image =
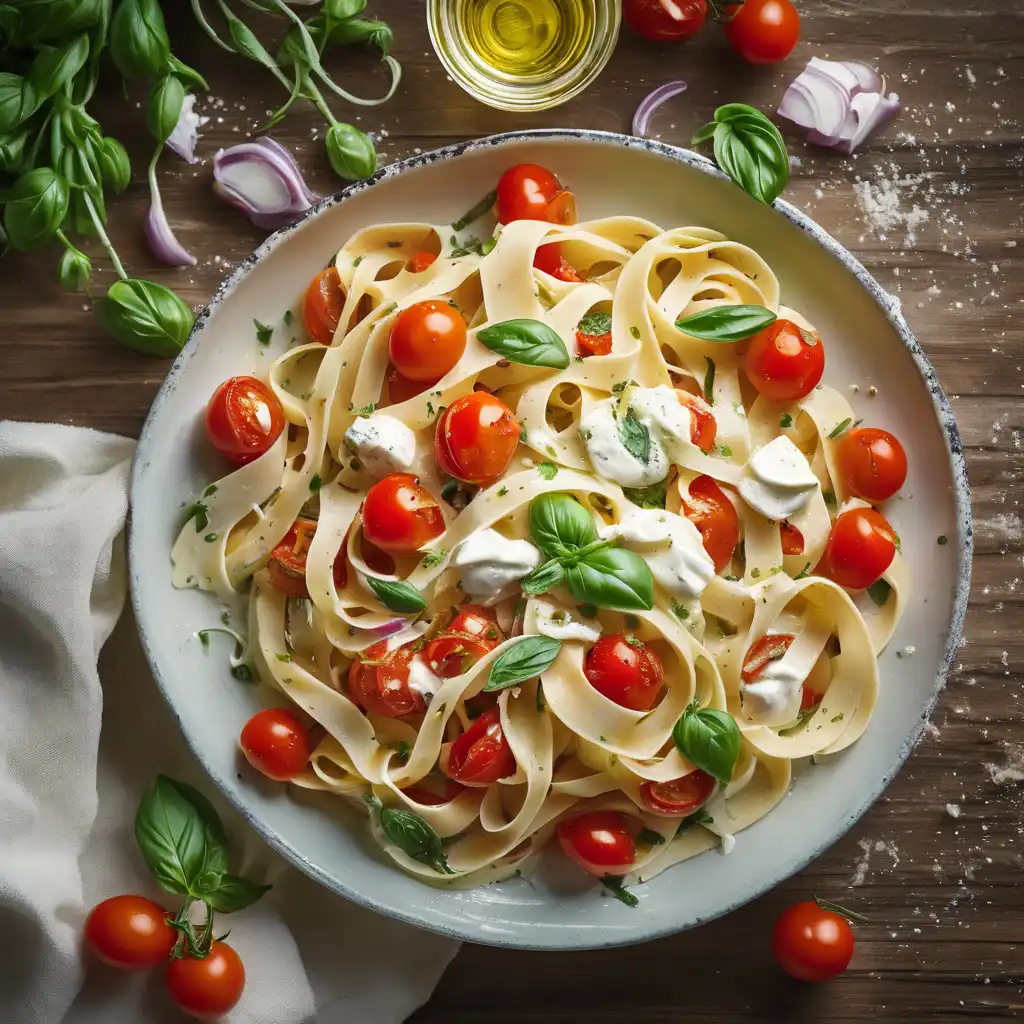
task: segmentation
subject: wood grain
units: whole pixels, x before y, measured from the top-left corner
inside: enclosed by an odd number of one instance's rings
[[[905,104],[901,117],[851,160],[791,142],[798,160],[786,196],[844,242],[897,295],[953,402],[968,453],[977,531],[974,583],[965,645],[929,732],[884,797],[846,837],[799,876],[726,918],[668,940],[612,951],[543,955],[466,946],[415,1024],[546,1022],[840,1022],[1003,1021],[1024,1009],[1024,898],[1020,884],[1024,786],[992,781],[992,771],[1024,753],[1020,714],[1024,642],[1021,626],[1024,531],[1020,508],[1024,412],[1023,333],[1024,14],[1012,0],[866,2],[811,0],[802,4],[803,41],[783,68],[754,69],[733,59],[713,24],[687,45],[652,48],[625,31],[609,68],[587,94],[542,116],[516,116],[478,106],[448,80],[430,50],[420,2],[377,0],[375,11],[394,25],[405,76],[398,96],[383,108],[335,110],[379,134],[383,162],[470,136],[529,127],[570,125],[627,132],[637,102],[658,83],[683,76],[690,90],[656,115],[653,130],[667,141],[683,144],[720,102],[742,100],[768,109],[810,55],[864,59],[881,67]],[[0,355],[0,415],[18,419],[53,420],[136,434],[167,365],[121,350],[99,330],[80,297],[58,291],[55,252],[5,258],[0,279],[4,332]],[[142,247],[141,226],[147,199],[141,176],[111,210],[113,240],[134,274],[171,283],[196,306],[207,301],[228,268],[248,253],[263,236],[209,192],[210,156],[256,127],[282,98],[270,77],[205,45],[181,4],[170,24],[178,54],[207,73],[213,89],[200,105],[209,117],[195,169],[168,157],[160,164],[166,207],[181,241],[200,257],[193,270],[159,270]],[[767,936],[777,912],[816,889],[868,915],[851,970],[829,986],[790,984],[772,967]],[[335,188],[319,138],[323,122],[309,109],[291,114],[276,134],[297,151],[314,189]],[[107,130],[126,141],[138,169],[148,156],[140,112],[110,80],[98,108]],[[918,205],[920,224],[882,227],[863,213],[862,194],[892,183],[903,215]],[[367,94],[382,87],[381,73],[370,57],[354,57],[338,76]]]

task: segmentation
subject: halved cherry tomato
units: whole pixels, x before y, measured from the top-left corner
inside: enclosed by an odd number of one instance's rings
[[[610,330],[599,335],[586,333],[577,328],[576,335],[576,341],[579,354],[582,358],[593,355],[608,355],[612,350],[612,334]]]
[[[717,422],[711,408],[703,398],[688,391],[677,389],[676,393],[679,401],[689,412],[690,420],[690,438],[692,443],[705,453],[709,453],[713,450],[717,433]]]
[[[815,901],[806,901],[792,906],[782,913],[775,924],[772,935],[772,949],[775,959],[786,973],[799,980],[811,982],[826,981],[843,972],[851,961],[855,943],[853,933],[848,921],[840,914],[824,909]]]
[[[804,538],[801,531],[784,520],[780,525],[781,543],[782,551],[783,555],[799,555],[803,553],[804,549]]]
[[[623,17],[629,26],[645,38],[654,41],[678,41],[694,35],[704,24],[707,13],[707,0],[624,0]]]
[[[450,802],[465,792],[466,788],[453,780],[431,774],[419,782],[402,790],[413,801],[424,806],[439,806]]]
[[[132,971],[154,967],[168,958],[179,934],[168,924],[166,911],[157,903],[142,896],[126,894],[106,899],[91,910],[85,924],[84,935],[86,943],[96,956],[106,964],[121,970]]]
[[[560,243],[549,243],[539,247],[535,254],[533,266],[559,280],[566,282],[578,283],[582,281],[581,277],[572,265],[562,257]]]
[[[424,653],[425,658],[432,671],[441,678],[446,679],[460,675],[467,671],[497,646],[498,641],[467,633],[449,631],[442,633],[428,644]]]
[[[815,707],[821,702],[823,695],[809,688],[806,682],[802,685],[800,710],[805,711]]]
[[[654,813],[669,816],[681,816],[689,814],[704,804],[712,794],[716,784],[714,777],[698,768],[686,775],[666,782],[644,782],[640,789],[641,798],[648,809]]]
[[[490,784],[516,773],[517,766],[514,755],[502,731],[498,707],[492,707],[481,714],[466,731],[461,734],[449,748],[446,763],[442,763],[442,770],[452,779],[465,785],[477,785]]]
[[[689,500],[683,503],[683,513],[697,528],[700,533],[705,550],[714,562],[716,573],[720,573],[728,566],[739,537],[737,513],[733,505],[714,479],[706,475],[702,475],[691,482],[689,489]]]
[[[661,691],[664,680],[664,671],[659,657],[652,649],[631,634],[603,634],[585,656],[584,674],[592,686],[605,697],[619,705],[635,711],[646,711],[653,707]]]
[[[868,508],[854,508],[840,515],[833,524],[820,562],[815,572],[827,576],[844,588],[855,590],[867,588],[877,581],[892,562],[896,552],[896,533],[886,519],[876,510]]]
[[[613,811],[593,811],[565,819],[557,827],[557,834],[563,853],[587,872],[597,876],[625,874],[636,860],[635,842],[629,827],[629,819],[623,814]]]
[[[877,428],[859,428],[848,431],[842,438],[837,448],[836,457],[838,472],[850,493],[867,501],[880,502],[893,496],[904,484],[907,474],[907,457],[903,447],[896,437],[887,431]]]
[[[345,304],[346,296],[338,269],[332,265],[315,276],[306,290],[303,303],[303,316],[306,329],[312,339],[324,345],[331,345]]]
[[[771,662],[782,658],[796,637],[791,634],[766,634],[761,637],[748,649],[742,665],[741,676],[744,682],[752,682],[756,680],[767,665]]]
[[[392,363],[403,376],[414,381],[434,383],[441,379],[460,359],[465,349],[467,334],[466,321],[457,307],[447,301],[437,300],[424,300],[407,307],[398,314],[392,326],[389,341],[389,352]]]
[[[425,705],[421,694],[409,687],[410,665],[416,653],[414,641],[389,652],[386,639],[369,647],[350,666],[348,678],[349,695],[354,702],[367,711],[382,717],[395,718],[423,712]]]
[[[466,633],[498,642],[503,638],[497,623],[493,610],[476,604],[468,603],[458,608],[455,616],[448,627],[448,631]]]
[[[428,382],[414,381],[402,375],[394,366],[390,365],[386,375],[389,399],[392,404],[399,404],[419,395],[429,388],[434,382]]]
[[[220,941],[213,941],[207,956],[202,959],[187,957],[172,960],[166,972],[166,984],[173,1001],[187,1015],[202,1021],[216,1021],[229,1012],[240,1000],[245,984],[245,971],[241,960],[233,948]]]
[[[249,376],[238,376],[224,381],[213,393],[206,407],[205,423],[208,436],[213,447],[222,455],[237,465],[244,465],[266,453],[278,439],[285,427],[285,418],[281,404],[274,393],[259,379]]]
[[[444,411],[437,421],[435,436],[435,457],[440,468],[455,479],[472,484],[484,485],[494,481],[504,473],[511,461],[518,445],[522,429],[509,407],[500,399],[484,391],[477,391],[456,399]]]
[[[276,781],[289,781],[294,778],[306,767],[311,751],[309,733],[302,721],[294,712],[284,708],[273,708],[264,710],[251,717],[240,733],[240,746],[248,762],[265,776]]]
[[[422,251],[415,254],[409,262],[408,268],[411,273],[421,273],[430,267],[436,260],[437,254],[426,251]]]
[[[363,533],[371,544],[393,555],[404,556],[415,554],[421,547],[440,536],[445,530],[444,518],[437,500],[425,489],[419,485],[418,478],[411,474],[400,473],[389,475],[372,486],[367,493],[362,510]]]
[[[274,548],[267,566],[269,582],[274,588],[291,597],[309,597],[305,576],[308,553],[317,525],[316,520],[300,517],[295,522],[278,545]]]
[[[576,221],[575,197],[569,190],[562,189],[556,177],[544,167],[534,164],[519,164],[506,171],[499,180],[497,186],[498,221],[504,224],[523,219],[537,220],[570,225]]]
[[[746,353],[744,366],[747,377],[760,394],[775,401],[794,401],[809,394],[821,380],[825,364],[824,348],[818,336],[785,319],[779,319],[754,337]]]
[[[754,64],[766,64],[778,62],[787,58],[796,46],[800,36],[800,17],[790,0],[746,0],[742,5],[730,5],[725,8],[725,13],[731,16],[725,27],[725,35],[732,49],[745,60]]]

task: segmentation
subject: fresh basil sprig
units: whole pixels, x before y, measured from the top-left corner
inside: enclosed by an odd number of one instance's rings
[[[554,638],[540,635],[525,637],[500,655],[491,666],[487,682],[483,688],[484,692],[492,692],[516,685],[538,676],[552,664],[561,650],[562,642]]]
[[[652,609],[654,596],[653,577],[645,561],[636,553],[620,548],[608,547],[589,553],[566,569],[566,581],[569,591],[578,601],[592,603],[602,607],[627,611]]]
[[[753,305],[723,305],[706,309],[676,321],[676,328],[695,338],[716,342],[736,342],[753,336],[772,324],[778,316],[763,306]]]
[[[126,278],[114,283],[105,296],[96,303],[95,312],[103,327],[125,346],[150,355],[173,357],[179,352],[191,330],[194,320],[191,310],[173,291],[153,282]]]
[[[530,531],[534,541],[546,556],[554,558],[570,555],[598,540],[598,532],[592,517],[579,502],[567,495],[547,493],[538,496],[531,501],[529,512]]]
[[[382,603],[391,610],[403,613],[412,613],[422,611],[426,608],[426,602],[422,595],[410,584],[405,581],[393,581],[367,576],[367,582]]]
[[[783,139],[777,127],[760,111],[746,104],[734,103],[716,108],[713,122],[704,126],[693,136],[691,144],[696,145],[713,138],[715,158],[719,166],[738,185],[756,200],[771,205],[783,190],[788,180],[789,160]]]
[[[505,321],[479,330],[476,336],[483,345],[507,359],[518,364],[564,369],[570,365],[569,353],[561,337],[548,325],[533,319],[522,318]]]
[[[695,699],[686,709],[673,728],[673,741],[680,752],[698,767],[723,783],[730,782],[742,744],[741,734],[735,719],[725,711],[706,707],[701,708]]]
[[[429,823],[419,815],[411,811],[391,808],[384,808],[379,811],[379,824],[386,837],[409,857],[430,867],[439,874],[455,874],[448,865],[441,837]]]

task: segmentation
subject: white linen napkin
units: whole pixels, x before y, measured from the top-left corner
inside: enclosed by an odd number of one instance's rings
[[[93,962],[81,949],[82,926],[91,905],[124,891],[145,894],[176,908],[175,898],[156,888],[135,845],[132,822],[139,799],[158,772],[190,782],[212,798],[223,817],[239,872],[275,886],[257,905],[222,920],[247,970],[244,996],[226,1020],[231,1024],[395,1024],[424,1003],[459,944],[373,914],[316,885],[267,848],[227,806],[193,760],[147,669],[130,612],[120,618],[127,586],[123,536],[133,441],[101,432],[57,425],[0,422],[0,1020],[8,1024],[169,1024],[183,1020],[163,990],[162,970],[126,975]]]

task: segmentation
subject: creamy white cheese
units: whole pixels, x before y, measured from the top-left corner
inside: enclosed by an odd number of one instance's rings
[[[780,659],[768,661],[754,681],[740,683],[743,718],[750,723],[767,726],[783,726],[795,721],[799,715],[803,685],[806,675],[792,658],[785,656]]]
[[[429,705],[432,697],[441,686],[443,682],[431,669],[422,653],[414,656],[409,665],[408,685],[410,690],[420,694],[423,698],[425,704]]]
[[[538,633],[560,640],[577,640],[589,643],[595,643],[601,636],[600,631],[582,623],[573,621],[567,612],[546,601],[537,599],[535,603],[535,626]]]
[[[650,430],[652,437],[657,438],[670,460],[678,464],[686,450],[694,448],[691,439],[691,420],[689,410],[682,405],[675,390],[665,385],[652,388],[634,388],[627,392],[626,399],[636,418]]]
[[[704,549],[700,534],[691,521],[674,513],[656,509],[636,509],[628,513],[620,523],[601,528],[600,534],[603,539],[617,539],[625,547],[641,556],[649,567],[653,576],[664,589],[674,596],[692,598],[700,595],[715,574],[713,561]]]
[[[461,572],[461,584],[464,592],[489,607],[516,592],[518,581],[528,574],[541,563],[540,552],[530,542],[523,540],[511,540],[491,528],[473,532],[456,550],[452,562]]]
[[[382,477],[395,472],[406,472],[411,468],[416,452],[415,434],[409,427],[397,419],[383,414],[366,417],[358,417],[346,431],[344,437],[347,447],[353,452],[370,474],[376,477]]]
[[[597,475],[626,487],[643,487],[663,480],[668,474],[670,466],[664,450],[655,437],[651,437],[647,461],[643,462],[632,454],[624,445],[620,431],[620,419],[616,416],[617,403],[615,399],[609,399],[596,405],[580,423],[580,431],[590,460]],[[619,415],[626,416],[626,409],[619,408]]]
[[[738,487],[741,496],[756,512],[773,521],[781,521],[794,515],[806,507],[819,484],[806,458],[787,436],[780,436],[761,448],[750,458]]]
[[[721,842],[721,851],[723,855],[728,856],[733,852],[736,844],[736,840],[734,835],[730,833],[724,833],[720,836]]]

